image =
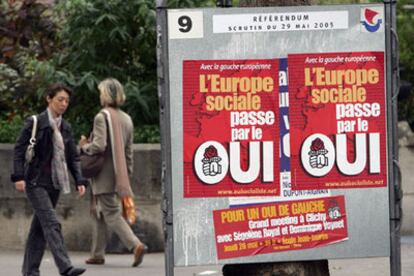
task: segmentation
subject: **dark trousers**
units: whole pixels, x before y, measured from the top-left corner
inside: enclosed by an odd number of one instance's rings
[[[34,210],[34,215],[32,221],[30,230],[26,244],[24,259],[22,270],[23,276],[39,276],[39,269],[45,249],[47,243],[52,254],[56,265],[61,274],[68,270],[72,266],[65,247],[63,237],[61,231],[61,225],[57,219],[55,208],[58,200],[60,191],[55,189],[50,185],[43,186],[39,185],[35,186],[28,186],[26,189],[26,193],[28,198],[31,203]]]

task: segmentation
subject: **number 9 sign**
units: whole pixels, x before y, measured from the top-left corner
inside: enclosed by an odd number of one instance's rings
[[[203,36],[203,13],[200,11],[188,11],[168,10],[168,22],[169,38],[172,39],[202,38]]]

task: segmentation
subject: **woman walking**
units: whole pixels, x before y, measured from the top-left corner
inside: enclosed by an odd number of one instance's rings
[[[91,155],[104,152],[105,159],[103,167],[96,177],[91,179],[91,186],[94,200],[93,205],[94,212],[93,219],[93,225],[91,257],[85,261],[88,264],[104,264],[105,260],[104,257],[107,238],[106,233],[107,228],[111,229],[120,239],[125,246],[134,253],[134,257],[132,266],[137,266],[142,262],[146,247],[136,236],[130,227],[122,216],[122,210],[120,198],[124,196],[133,196],[129,179],[132,175],[133,165],[133,124],[130,116],[121,110],[120,107],[125,101],[125,94],[122,86],[116,79],[108,78],[101,82],[98,86],[100,94],[100,101],[103,108],[95,117],[92,134],[92,142],[83,135],[79,143],[83,152]]]
[[[72,174],[75,181],[76,188],[80,196],[84,196],[87,180],[81,176],[79,157],[73,137],[70,126],[62,117],[68,106],[72,90],[63,84],[55,83],[48,88],[46,97],[48,108],[37,116],[36,141],[34,149],[35,155],[30,164],[25,164],[25,153],[31,138],[34,119],[27,120],[16,143],[14,151],[14,169],[11,179],[14,183],[17,190],[21,192],[25,192],[34,210],[34,214],[26,245],[22,270],[23,276],[40,276],[39,269],[47,242],[57,267],[61,275],[72,276],[81,275],[86,269],[73,267],[66,250],[61,230],[61,225],[57,219],[55,208],[61,191],[66,194],[70,192],[70,186],[68,172]]]

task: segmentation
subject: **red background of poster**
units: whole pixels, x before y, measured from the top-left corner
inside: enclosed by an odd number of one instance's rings
[[[354,188],[377,187],[383,187],[387,185],[386,145],[386,122],[384,72],[384,52],[354,52],[353,53],[303,54],[288,55],[289,77],[289,105],[291,155],[292,189]],[[326,135],[335,143],[335,134],[337,134],[336,103],[317,104],[311,103],[311,91],[312,87],[321,88],[328,88],[338,87],[338,85],[312,86],[305,86],[304,67],[312,68],[322,67],[328,70],[367,69],[376,68],[379,72],[379,81],[375,84],[366,84],[362,85],[366,90],[366,103],[372,103],[376,102],[380,104],[380,116],[376,117],[361,118],[368,121],[368,130],[347,132],[348,161],[353,162],[355,154],[354,143],[354,133],[371,133],[376,132],[380,133],[380,164],[381,172],[376,174],[369,174],[368,168],[369,157],[367,157],[367,166],[359,175],[351,176],[342,174],[335,165],[327,175],[320,177],[316,177],[309,174],[304,169],[300,159],[300,152],[303,141],[309,136],[315,133],[321,133]],[[344,62],[337,63],[305,63],[306,59],[332,58],[343,57]],[[345,57],[359,57],[361,56],[376,56],[376,61],[352,62],[346,62]],[[343,88],[351,86],[344,83]]]
[[[218,259],[225,259],[284,251],[306,249],[323,246],[348,239],[346,213],[344,196],[338,196],[307,200],[283,202],[227,209],[213,211],[217,253]],[[299,217],[303,215],[305,222],[292,223],[281,224],[279,227],[289,227],[291,225],[298,226],[322,224],[320,229],[312,232],[292,233],[283,234],[264,237],[264,229],[275,230],[276,226],[259,227],[259,224],[252,224],[255,221],[278,219],[288,217],[280,214],[279,210],[288,210],[290,217]],[[308,216],[312,213],[314,214],[318,213],[327,215],[325,221],[329,223],[341,223],[341,227],[334,229],[325,229],[322,221],[314,221]],[[249,232],[249,224],[253,225],[250,230],[262,233],[262,237],[254,237],[244,240],[235,240],[235,233]],[[306,209],[300,208],[307,203],[320,203],[316,206],[323,204],[325,210],[323,212],[306,212]],[[338,209],[337,217],[333,219],[328,216],[329,209]],[[258,216],[254,215],[253,209],[257,209]],[[226,237],[232,237],[231,240],[226,240]],[[238,233],[236,237],[241,237]]]
[[[280,191],[279,182],[279,127],[278,72],[278,60],[273,59],[269,60],[207,60],[183,61],[183,138],[184,176],[184,197],[214,197],[270,195],[278,195]],[[219,142],[226,148],[229,156],[229,144],[231,140],[230,111],[206,111],[206,97],[210,95],[215,96],[222,96],[233,95],[233,93],[214,92],[200,93],[200,74],[217,74],[221,77],[232,77],[236,78],[247,77],[272,77],[274,82],[273,92],[257,92],[261,99],[261,110],[274,112],[275,120],[274,124],[259,126],[263,131],[263,138],[257,141],[273,141],[274,159],[274,183],[262,183],[261,178],[261,172],[254,182],[247,184],[236,183],[231,177],[229,171],[221,182],[213,185],[208,185],[199,180],[194,170],[193,161],[194,155],[198,147],[206,141],[213,140]],[[271,69],[240,70],[232,69],[220,71],[220,65],[239,65],[271,64]],[[250,136],[249,139],[241,141],[241,165],[244,170],[248,168],[248,141],[252,140]],[[238,91],[237,95],[244,95],[249,93]],[[250,125],[235,128],[250,128]],[[219,69],[214,69],[214,65],[218,66]],[[204,64],[204,69],[200,68]]]

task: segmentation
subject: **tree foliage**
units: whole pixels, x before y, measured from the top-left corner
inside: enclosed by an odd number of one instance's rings
[[[109,77],[117,78],[124,86],[127,97],[127,103],[123,108],[132,116],[134,123],[138,126],[149,124],[158,124],[155,48],[156,44],[155,31],[155,5],[153,0],[137,0],[133,1],[111,0],[73,0],[71,1],[63,1],[56,9],[58,16],[61,20],[61,28],[58,38],[63,49],[54,56],[54,63],[59,72],[59,77],[76,88],[76,95],[72,104],[71,120],[79,124],[86,119],[90,122],[99,107],[97,84],[103,79]]]
[[[64,1],[42,0],[0,0],[0,92],[2,96],[0,100],[0,124],[20,124],[22,119],[45,108],[44,91],[51,82],[61,81],[67,83],[75,90],[68,112],[65,116],[73,125],[77,136],[89,130],[95,113],[100,109],[97,84],[106,77],[115,77],[124,85],[127,101],[123,108],[130,114],[136,126],[135,142],[159,142],[157,81],[156,68],[156,37],[155,0],[72,0]],[[215,2],[211,0],[192,1],[188,0],[171,0],[168,7],[175,8],[213,6]],[[4,131],[0,135],[0,142],[12,142],[13,135],[6,135]]]
[[[50,58],[56,45],[55,40],[56,30],[56,26],[49,10],[49,5],[46,0],[42,4],[32,0],[20,1],[10,1],[1,0],[0,5],[0,108],[1,111],[0,119],[5,119],[12,120],[14,116],[25,116],[37,109],[42,90],[45,85],[45,80],[37,77],[37,69],[46,69],[43,67],[39,68],[39,63]]]
[[[12,125],[21,123],[24,117],[41,111],[45,106],[43,94],[48,84],[58,81],[66,82],[75,89],[75,93],[66,116],[73,125],[77,135],[87,132],[99,107],[97,84],[106,77],[115,77],[124,84],[127,100],[124,109],[131,115],[136,126],[135,142],[157,142],[159,138],[158,121],[158,99],[157,94],[156,59],[155,0],[68,0],[64,1],[44,0],[0,0],[0,126],[4,129],[16,129]],[[398,28],[401,64],[406,68],[404,78],[414,83],[414,45],[412,41],[414,34],[414,11],[403,7],[414,4],[412,0],[398,0]],[[168,0],[168,7],[173,8],[215,7],[216,0]],[[414,113],[413,108],[414,96],[411,96],[401,104],[400,118],[414,122]],[[374,2],[369,0],[310,0],[306,3],[337,4]],[[14,132],[10,136],[3,130],[0,134],[0,142],[12,142]],[[233,5],[248,5],[262,0],[233,1]],[[286,0],[268,0],[267,3],[273,2],[286,3]],[[304,0],[291,0],[297,4]]]
[[[128,102],[125,107],[132,116],[136,126],[147,125],[146,129],[157,129],[157,108],[155,42],[155,9],[153,1],[130,1],[126,6],[124,1],[77,1],[62,1],[56,6],[51,5],[54,1],[43,1],[28,0],[20,1],[2,0],[0,12],[0,90],[1,95],[0,104],[1,111],[0,120],[12,124],[20,122],[22,118],[41,111],[45,106],[43,94],[48,84],[58,81],[66,82],[76,91],[67,115],[78,135],[89,129],[94,115],[99,108],[99,100],[96,86],[99,81],[109,76],[117,78],[125,85]],[[0,135],[0,142],[11,142],[11,136]],[[143,135],[135,135],[144,139]]]

